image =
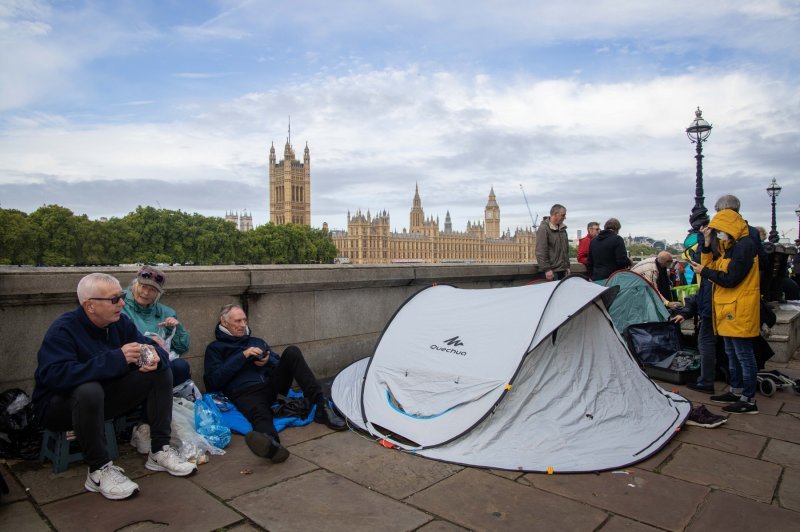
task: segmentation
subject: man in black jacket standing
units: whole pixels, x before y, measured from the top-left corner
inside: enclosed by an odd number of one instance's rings
[[[621,227],[620,221],[615,218],[610,218],[605,222],[604,229],[591,241],[587,263],[587,268],[591,273],[592,281],[607,279],[614,271],[630,267],[632,263],[628,256],[624,241],[618,234]]]
[[[221,308],[218,325],[215,330],[216,341],[209,344],[205,352],[204,374],[205,382],[209,391],[222,390],[253,426],[253,431],[245,435],[246,444],[254,454],[267,458],[276,463],[288,459],[289,451],[281,445],[273,420],[272,405],[279,394],[286,396],[294,379],[298,382],[306,398],[316,405],[315,421],[324,424],[334,430],[346,430],[346,424],[333,410],[298,347],[288,346],[281,355],[274,353],[263,339],[251,336],[246,314],[240,306],[231,304]]]

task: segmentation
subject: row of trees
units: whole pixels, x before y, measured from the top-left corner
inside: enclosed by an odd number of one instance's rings
[[[240,232],[234,225],[219,218],[142,206],[124,217],[101,221],[91,220],[85,215],[77,216],[70,209],[57,205],[46,205],[29,214],[13,209],[0,209],[0,264],[64,266],[73,265],[113,265],[129,263],[174,263],[204,265],[235,264],[282,264],[331,263],[336,255],[336,250],[327,232],[300,225],[264,225],[252,231]]]

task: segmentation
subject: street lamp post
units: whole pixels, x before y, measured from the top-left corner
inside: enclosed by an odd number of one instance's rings
[[[686,130],[687,135],[691,142],[696,145],[696,178],[695,203],[690,216],[690,223],[693,231],[698,231],[701,226],[707,225],[709,221],[707,209],[704,204],[704,197],[702,167],[702,143],[706,141],[713,126],[702,118],[702,113],[699,106],[695,112],[695,118]]]
[[[776,226],[776,199],[779,195],[782,189],[777,183],[775,178],[773,178],[770,186],[766,189],[768,194],[771,198],[771,207],[772,221],[771,230],[768,237],[768,241],[774,244],[778,243],[780,238]]]
[[[796,240],[800,239],[800,205],[795,211],[795,212],[798,217],[798,225],[799,223],[798,230],[798,234],[796,238]]]

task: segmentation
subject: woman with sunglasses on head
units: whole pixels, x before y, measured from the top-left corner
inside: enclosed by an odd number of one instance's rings
[[[159,302],[159,298],[163,295],[166,282],[166,276],[162,271],[150,266],[144,266],[139,271],[125,292],[125,305],[122,309],[123,313],[131,319],[141,333],[150,336],[166,350],[170,353],[170,365],[173,375],[173,387],[183,383],[191,378],[189,363],[179,357],[188,351],[190,339],[189,333],[178,320],[176,310]]]

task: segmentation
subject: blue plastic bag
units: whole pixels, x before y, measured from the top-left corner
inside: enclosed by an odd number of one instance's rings
[[[213,445],[221,449],[225,448],[229,443],[232,437],[230,429],[223,423],[221,415],[213,401],[204,397],[203,399],[195,402],[195,428],[196,432],[208,440]]]

